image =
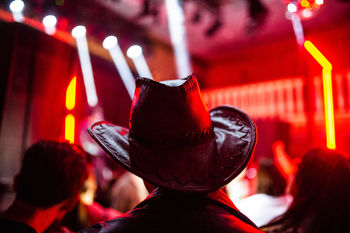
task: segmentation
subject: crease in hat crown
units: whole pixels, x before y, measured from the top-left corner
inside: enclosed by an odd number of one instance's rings
[[[184,79],[171,81],[159,82],[144,78],[136,79],[136,88],[133,100],[133,105],[130,115],[130,126],[129,137],[145,145],[159,146],[163,147],[180,146],[189,145],[195,143],[204,143],[212,139],[214,135],[209,113],[206,105],[200,93],[198,82],[195,76],[191,75]]]

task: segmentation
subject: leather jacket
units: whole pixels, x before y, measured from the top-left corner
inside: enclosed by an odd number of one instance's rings
[[[213,232],[217,233],[224,232],[238,233],[239,232],[261,232],[247,217],[240,213],[226,194],[220,190],[206,194],[195,194],[191,193],[177,192],[160,188],[156,188],[149,196],[132,210],[117,218],[109,221],[104,222],[82,230],[78,233],[85,233],[98,232],[102,233],[113,232],[147,232],[158,233],[162,232],[173,233],[177,232],[192,233],[196,232],[200,233]]]

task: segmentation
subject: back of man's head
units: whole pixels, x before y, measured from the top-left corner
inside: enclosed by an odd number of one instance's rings
[[[85,153],[77,146],[66,143],[62,143],[51,141],[44,141],[42,140],[32,146],[25,152],[21,169],[15,181],[15,188],[17,196],[17,199],[40,208],[48,208],[61,202],[69,198],[77,196],[83,185],[84,180],[87,178],[87,171]]]

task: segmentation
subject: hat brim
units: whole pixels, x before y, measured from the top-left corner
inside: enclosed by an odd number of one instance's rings
[[[214,136],[211,141],[200,144],[169,148],[147,146],[140,144],[128,136],[128,129],[113,124],[105,121],[95,123],[88,130],[93,139],[98,143],[109,156],[120,164],[126,169],[155,185],[175,190],[194,192],[208,192],[216,190],[228,183],[240,173],[246,166],[254,149],[256,141],[256,128],[254,123],[245,113],[231,106],[220,106],[210,111],[210,115],[213,126]]]

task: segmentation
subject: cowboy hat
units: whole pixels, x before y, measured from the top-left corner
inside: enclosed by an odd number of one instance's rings
[[[231,106],[222,106],[214,108],[209,112],[205,103],[202,98],[196,77],[192,75],[184,79],[158,82],[145,78],[136,78],[136,89],[132,102],[129,125],[129,129],[124,128],[105,121],[95,123],[89,129],[89,133],[93,138],[108,154],[112,158],[119,163],[126,169],[155,185],[173,190],[195,192],[208,192],[216,190],[228,183],[240,173],[246,166],[254,149],[256,140],[256,129],[252,120],[243,112]]]

